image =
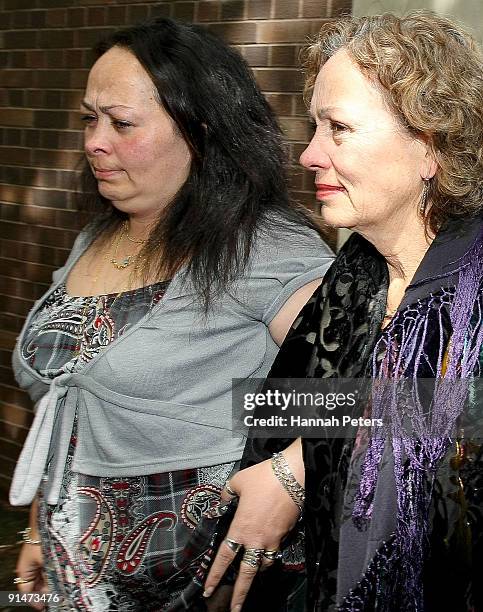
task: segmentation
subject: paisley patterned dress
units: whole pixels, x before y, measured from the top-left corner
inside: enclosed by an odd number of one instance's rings
[[[210,546],[216,521],[204,515],[218,506],[222,486],[237,465],[230,463],[201,468],[132,477],[96,477],[73,472],[71,466],[76,443],[76,425],[74,425],[60,498],[56,506],[48,505],[42,495],[42,486],[39,495],[39,520],[46,575],[50,591],[61,595],[62,600],[48,609],[63,610],[142,612],[150,610],[205,610],[199,596],[211,552]],[[67,372],[80,372],[89,361],[144,316],[163,296],[169,283],[163,282],[119,294],[78,297],[68,296],[64,283],[48,298],[33,320],[22,347],[22,357],[40,374],[52,378]]]

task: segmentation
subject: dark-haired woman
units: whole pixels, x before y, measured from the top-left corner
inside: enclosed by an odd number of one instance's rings
[[[64,267],[55,273],[53,285],[32,310],[20,336],[14,358],[17,379],[37,403],[35,420],[19,461],[11,489],[11,502],[20,506],[33,501],[31,526],[17,566],[17,582],[24,593],[42,590],[44,569],[48,590],[61,598],[49,608],[85,610],[202,610],[206,604],[196,602],[207,564],[214,519],[199,520],[219,503],[221,490],[241,458],[245,440],[231,436],[231,378],[265,377],[293,317],[314,290],[333,258],[306,214],[290,204],[284,182],[279,134],[274,117],[240,56],[202,28],[159,20],[115,33],[98,47],[98,58],[90,72],[82,108],[85,126],[86,180],[92,180],[100,210],[93,222],[80,234]]]

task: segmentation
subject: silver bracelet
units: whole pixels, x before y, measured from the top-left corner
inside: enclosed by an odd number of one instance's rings
[[[30,537],[32,529],[29,527],[27,527],[23,530],[18,532],[18,534],[22,536],[22,543],[33,545],[41,545],[41,540],[37,540],[33,539]]]
[[[271,462],[272,468],[275,475],[290,497],[299,508],[302,513],[305,500],[305,490],[297,481],[291,471],[289,466],[282,453],[275,453],[272,457]]]

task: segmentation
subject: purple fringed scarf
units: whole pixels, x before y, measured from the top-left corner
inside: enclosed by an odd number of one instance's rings
[[[441,342],[436,366],[434,396],[430,413],[425,413],[417,394],[417,384],[412,385],[411,415],[401,410],[402,386],[406,389],[408,380],[416,379],[427,332],[432,303],[419,313],[413,308],[402,309],[384,332],[377,344],[373,355],[384,353],[383,359],[379,364],[374,356],[372,364],[373,378],[382,384],[375,384],[372,399],[373,416],[389,424],[388,433],[392,443],[398,509],[396,535],[396,546],[400,562],[401,579],[409,604],[414,611],[423,609],[422,573],[428,533],[428,516],[434,479],[439,463],[451,445],[454,427],[465,406],[469,382],[474,372],[483,338],[483,321],[470,322],[480,293],[483,273],[483,236],[481,232],[477,240],[463,258],[457,271],[459,275],[450,310],[452,333],[449,346],[444,355]],[[361,478],[353,509],[353,520],[359,526],[371,519],[379,468],[385,447],[384,437],[374,437],[370,441],[362,468]],[[439,311],[439,323],[442,330],[442,317]],[[414,435],[408,436],[408,425]],[[392,384],[384,384],[390,379]],[[401,381],[400,389],[396,381]]]

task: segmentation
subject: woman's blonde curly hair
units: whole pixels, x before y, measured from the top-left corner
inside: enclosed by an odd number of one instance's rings
[[[481,52],[471,36],[448,19],[428,11],[417,11],[400,18],[391,14],[361,17],[349,17],[324,24],[317,37],[303,52],[302,57],[306,75],[304,98],[310,99],[317,75],[322,65],[341,48],[345,49],[364,74],[379,86],[382,94],[389,106],[405,127],[414,134],[426,137],[439,166],[435,176],[431,183],[429,196],[432,204],[426,215],[427,226],[435,231],[449,218],[478,215],[483,209],[482,161],[483,107],[483,65]]]

